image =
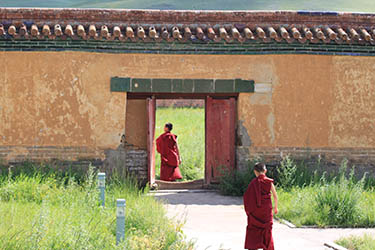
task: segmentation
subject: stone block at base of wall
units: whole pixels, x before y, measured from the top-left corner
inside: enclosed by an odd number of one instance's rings
[[[318,168],[323,171],[332,172],[337,172],[344,160],[348,160],[348,167],[355,167],[355,174],[358,176],[363,176],[367,171],[368,175],[375,178],[375,148],[313,148],[291,147],[252,147],[236,146],[236,158],[237,168],[241,170],[249,169],[249,164],[254,161],[262,161],[272,167],[276,167],[280,165],[280,161],[286,156],[288,155],[293,159],[304,162],[307,166]]]
[[[74,171],[78,173],[85,173],[90,165],[95,167],[100,171],[106,172],[108,176],[115,173],[120,176],[130,175],[136,177],[140,185],[144,186],[147,182],[147,174],[148,170],[147,163],[147,150],[130,147],[124,147],[120,146],[116,149],[92,149],[84,147],[53,147],[49,146],[45,147],[35,146],[26,147],[12,146],[0,146],[0,164],[3,170],[11,166],[18,169],[21,167],[29,167],[33,165],[40,165],[63,172],[66,171]]]

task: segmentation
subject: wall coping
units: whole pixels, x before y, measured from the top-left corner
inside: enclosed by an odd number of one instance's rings
[[[27,8],[0,8],[0,41],[28,40],[33,41],[59,40],[74,41],[78,40],[87,41],[120,41],[126,43],[187,43],[196,42],[197,44],[234,43],[241,44],[266,43],[303,44],[324,44],[375,46],[375,14],[359,13],[326,12],[288,11],[189,11],[167,10],[81,9],[49,9]]]

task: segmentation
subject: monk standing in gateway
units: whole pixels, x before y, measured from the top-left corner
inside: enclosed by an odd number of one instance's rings
[[[171,123],[166,123],[164,129],[164,133],[158,137],[156,141],[157,149],[161,156],[161,162],[160,179],[164,181],[176,181],[176,179],[183,179],[179,169],[179,165],[181,162],[177,141],[177,136],[171,133],[173,126]]]
[[[243,197],[245,210],[248,218],[247,228],[246,232],[245,249],[254,250],[258,249],[269,250],[274,250],[274,246],[272,234],[273,217],[272,210],[271,192],[274,199],[275,206],[274,207],[274,213],[278,214],[277,206],[278,200],[276,191],[272,179],[265,176],[267,171],[265,163],[257,163],[254,167],[254,172],[256,176],[249,185]]]

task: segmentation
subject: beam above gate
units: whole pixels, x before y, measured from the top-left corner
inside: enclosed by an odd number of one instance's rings
[[[111,92],[119,92],[142,93],[208,93],[249,93],[254,92],[254,80],[230,79],[171,79],[149,78],[140,78],[118,77],[112,77],[110,83],[110,88]]]

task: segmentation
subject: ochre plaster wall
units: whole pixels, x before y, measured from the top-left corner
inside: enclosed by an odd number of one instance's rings
[[[272,83],[272,93],[241,94],[239,100],[239,117],[248,132],[253,147],[297,147],[320,148],[375,148],[375,138],[375,110],[375,58],[371,57],[296,55],[276,55],[274,56],[256,58],[256,62],[260,65],[267,65],[266,69],[256,75],[255,79],[261,82]],[[262,76],[263,72],[271,77]]]
[[[103,60],[98,53],[93,55],[77,53],[37,53],[8,52],[0,53],[1,85],[0,117],[1,121],[0,132],[2,136],[1,145],[17,145],[21,146],[32,145],[44,146],[48,145],[67,146],[83,146],[116,147],[120,142],[121,135],[124,131],[125,121],[125,111],[126,95],[122,93],[110,93],[109,88],[109,80],[112,74],[108,69],[114,68],[110,61]]]
[[[0,120],[0,146],[15,146],[24,156],[23,147],[38,146],[81,147],[107,149],[116,149],[120,144],[121,136],[125,131],[126,93],[110,93],[110,78],[114,76],[141,78],[235,78],[250,79],[263,83],[271,83],[273,88],[272,93],[264,94],[240,94],[238,102],[238,118],[249,136],[251,147],[307,147],[311,148],[334,147],[348,147],[375,148],[375,101],[373,97],[375,93],[375,58],[369,57],[310,55],[161,55],[143,54],[112,54],[81,52],[0,52]]]

